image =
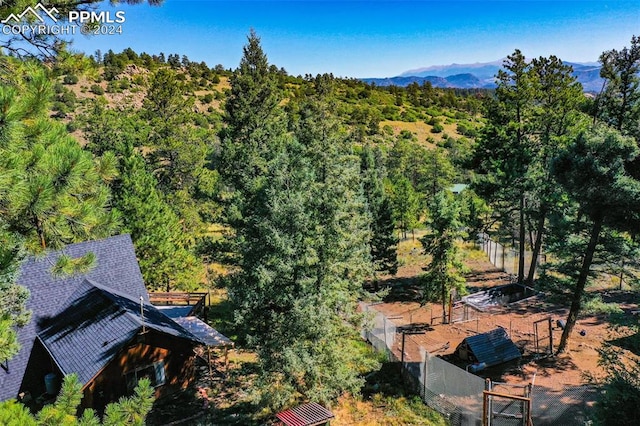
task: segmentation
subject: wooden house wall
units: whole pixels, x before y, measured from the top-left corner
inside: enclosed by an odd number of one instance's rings
[[[82,406],[86,408],[90,407],[102,412],[105,406],[110,402],[116,401],[122,396],[130,393],[127,387],[125,375],[134,370],[151,365],[160,361],[164,361],[165,379],[165,384],[156,388],[156,397],[180,388],[185,388],[193,381],[195,373],[195,356],[192,343],[152,331],[137,337],[129,346],[122,351],[99,373],[94,380],[85,386]]]

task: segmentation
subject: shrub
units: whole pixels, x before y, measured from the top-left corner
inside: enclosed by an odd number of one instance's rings
[[[97,95],[103,95],[105,92],[103,88],[99,85],[97,84],[93,84],[92,86],[91,84],[90,91],[93,93]]]
[[[433,126],[431,130],[432,133],[441,133],[444,129],[444,128],[440,123],[436,122]]]
[[[69,75],[65,75],[63,79],[63,83],[69,85],[73,85],[77,83],[78,83],[79,80],[77,76],[72,74],[67,74]]]
[[[143,76],[139,74],[137,75],[135,75],[132,79],[132,83],[139,86],[144,86],[145,84],[145,80]]]
[[[72,120],[73,121],[69,121],[66,126],[68,132],[71,133],[75,131],[79,128],[78,123]]]
[[[116,80],[112,80],[107,83],[106,92],[111,93],[120,93],[122,90],[120,88],[119,82]]]
[[[204,95],[202,99],[202,102],[207,103],[207,104],[212,102],[214,98],[214,96],[212,93],[208,93]]]

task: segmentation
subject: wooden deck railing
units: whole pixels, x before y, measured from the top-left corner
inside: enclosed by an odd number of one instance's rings
[[[208,293],[202,292],[151,292],[149,295],[150,303],[157,306],[193,306],[193,313],[201,313],[204,309]]]

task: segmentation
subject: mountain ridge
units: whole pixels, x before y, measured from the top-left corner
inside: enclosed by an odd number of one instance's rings
[[[360,78],[361,81],[380,86],[388,86],[393,85],[403,87],[415,82],[421,84],[428,81],[433,87],[444,88],[481,89],[490,89],[496,87],[494,78],[506,58],[490,62],[467,64],[436,65],[408,70],[395,77],[377,78]],[[600,67],[599,63],[588,62],[584,63],[576,62],[563,62],[573,67],[573,74],[582,85],[585,92],[598,92],[602,86],[602,80],[599,75]]]

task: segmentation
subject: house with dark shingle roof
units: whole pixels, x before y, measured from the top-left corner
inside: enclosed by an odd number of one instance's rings
[[[102,410],[106,404],[130,393],[142,377],[150,378],[158,396],[171,388],[184,387],[194,379],[195,346],[230,346],[230,341],[197,319],[181,320],[172,319],[150,303],[130,237],[126,234],[102,240],[69,245],[60,251],[29,259],[23,265],[17,283],[29,289],[31,294],[26,307],[32,311],[32,322],[17,330],[21,349],[17,356],[8,361],[0,372],[0,400],[29,396],[33,399],[51,392],[53,387],[67,374],[76,373],[83,388],[84,396],[82,406]],[[61,254],[77,259],[88,253],[94,253],[97,263],[90,271],[70,276],[59,276],[51,272]],[[195,323],[204,330],[199,336],[188,330],[180,321]],[[203,337],[206,333],[217,336],[217,340]]]

